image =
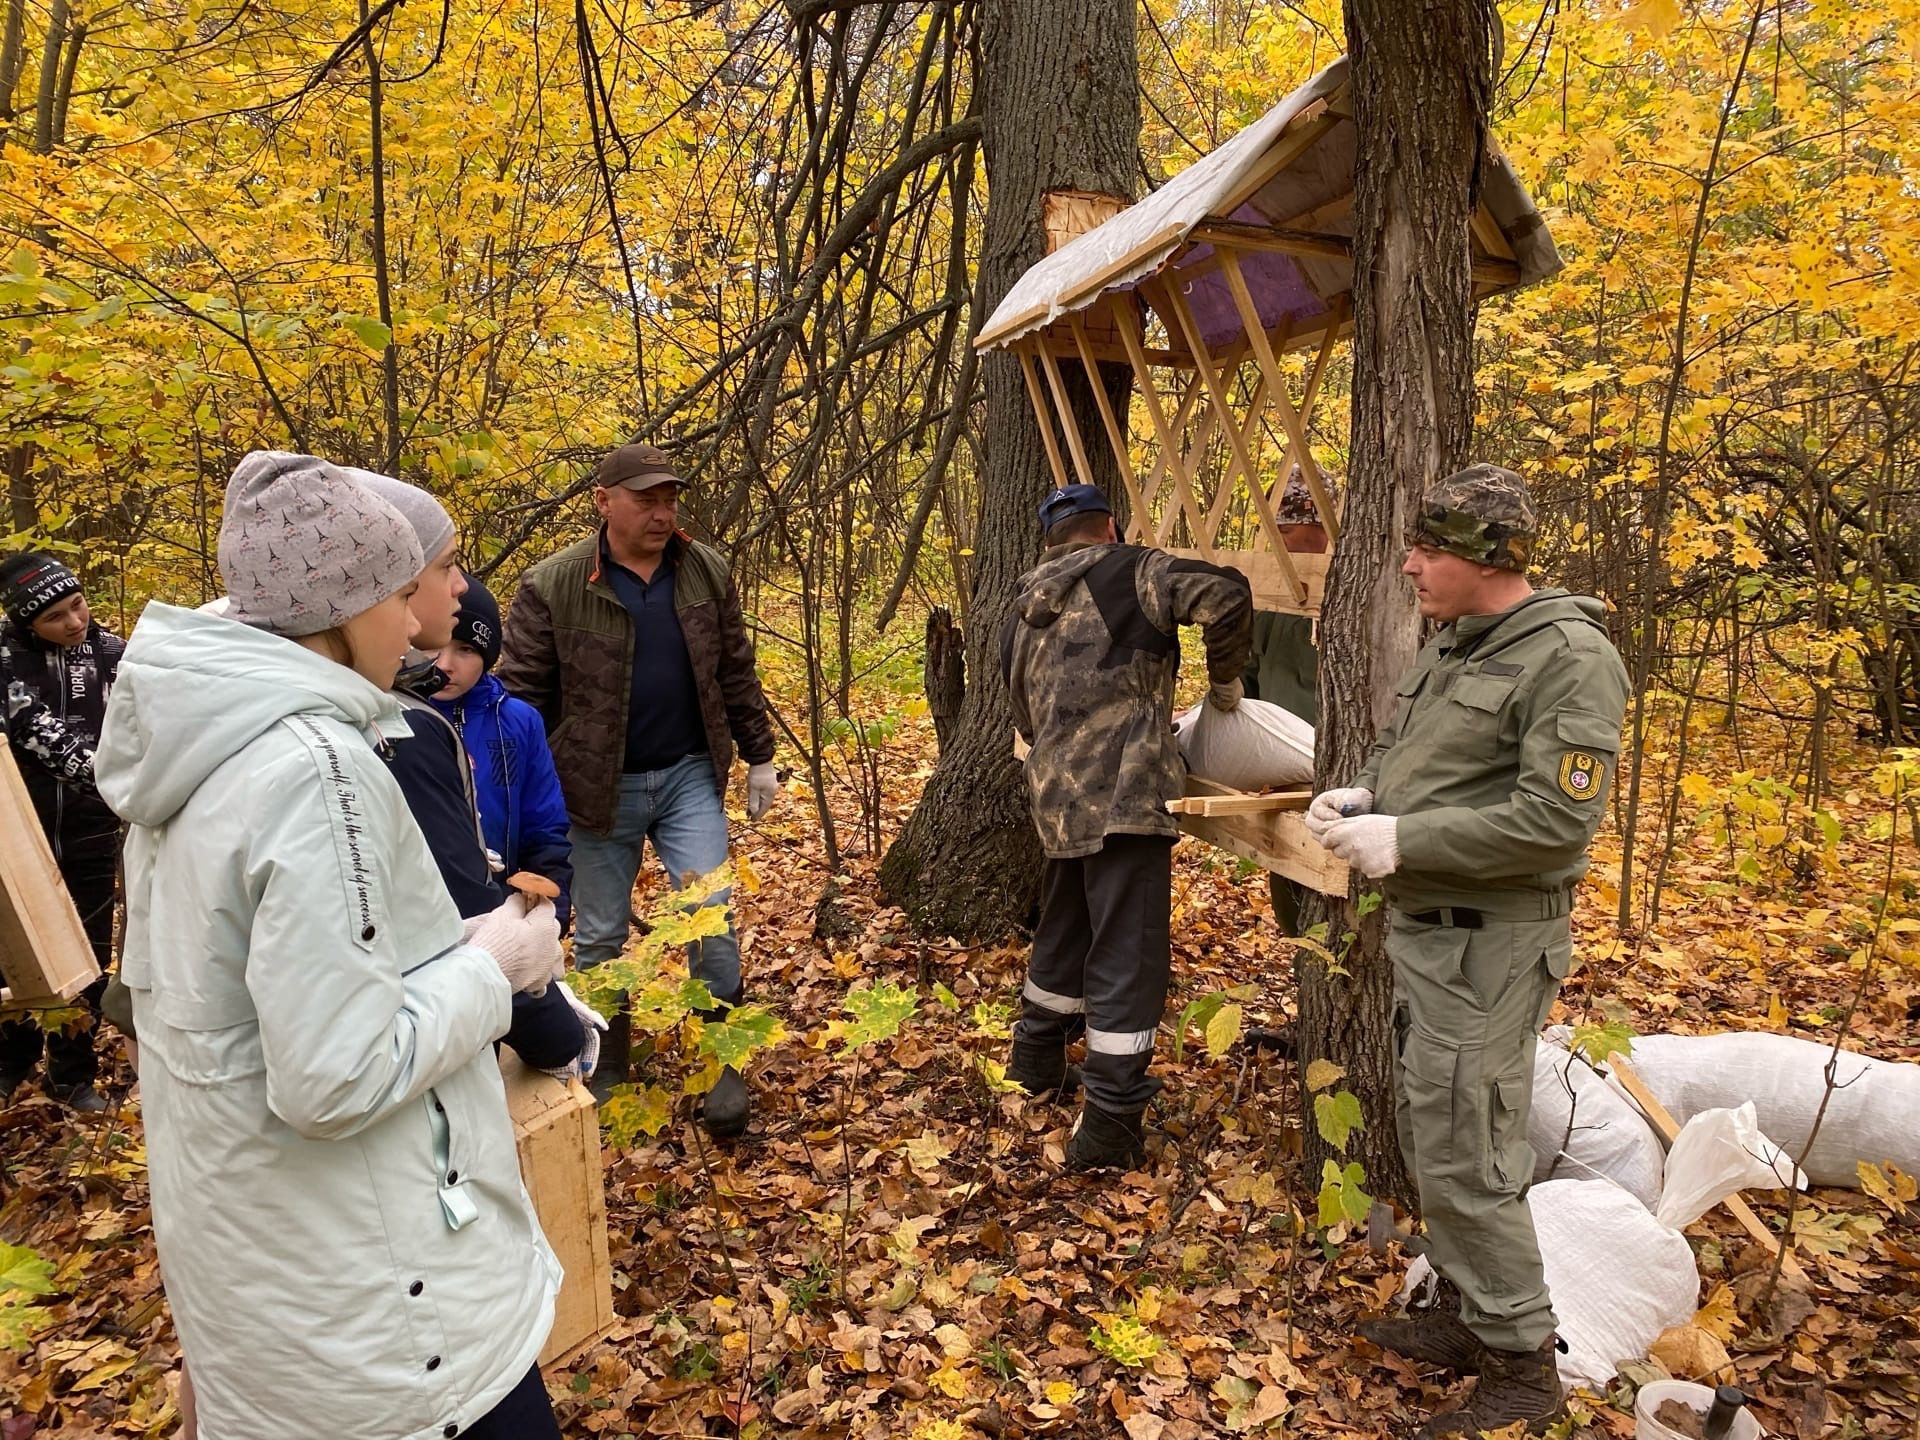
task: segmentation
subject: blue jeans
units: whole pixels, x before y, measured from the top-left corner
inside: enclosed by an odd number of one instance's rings
[[[571,826],[576,964],[586,969],[620,955],[629,942],[633,892],[646,844],[650,841],[675,888],[724,864],[728,857],[727,826],[710,756],[698,753],[662,770],[621,776],[613,828],[604,832]],[[717,1000],[735,1002],[742,990],[739,953],[729,909],[727,933],[689,945],[689,973],[704,981]],[[728,904],[731,889],[718,891],[709,903]]]

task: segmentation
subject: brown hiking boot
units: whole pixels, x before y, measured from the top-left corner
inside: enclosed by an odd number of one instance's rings
[[[1526,1434],[1538,1436],[1567,1416],[1556,1366],[1556,1342],[1551,1336],[1540,1348],[1529,1352],[1512,1352],[1483,1347],[1480,1374],[1463,1403],[1455,1409],[1435,1414],[1417,1433],[1414,1440],[1465,1440],[1518,1424],[1524,1425]]]
[[[1356,1327],[1357,1333],[1378,1347],[1417,1362],[1459,1375],[1479,1375],[1485,1347],[1460,1318],[1461,1296],[1457,1287],[1436,1273],[1432,1300],[1413,1306],[1402,1316],[1364,1322]]]

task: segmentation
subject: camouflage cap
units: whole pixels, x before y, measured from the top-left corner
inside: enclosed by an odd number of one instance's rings
[[[1479,564],[1523,572],[1527,569],[1539,524],[1523,478],[1514,472],[1488,463],[1477,463],[1430,485],[1409,527],[1408,543],[1430,545]]]
[[[1276,507],[1274,517],[1276,525],[1320,525],[1324,523],[1301,468],[1296,464],[1291,470]],[[1331,482],[1327,481],[1329,493],[1331,499]]]

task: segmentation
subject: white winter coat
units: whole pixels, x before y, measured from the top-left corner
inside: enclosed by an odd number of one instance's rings
[[[127,930],[122,972],[133,996],[154,1225],[167,1291],[196,1388],[202,1440],[311,1436],[339,1440],[443,1440],[478,1421],[526,1375],[549,1333],[560,1273],[524,1191],[492,1042],[509,1028],[511,991],[490,956],[461,942],[462,923],[375,742],[408,733],[394,700],[343,666],[232,620],[153,603],[131,635],[96,760],[100,792],[131,827],[126,849]]]

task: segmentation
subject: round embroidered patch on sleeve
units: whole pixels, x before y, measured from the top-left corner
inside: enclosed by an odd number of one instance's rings
[[[1563,755],[1559,768],[1558,783],[1563,792],[1575,800],[1588,800],[1596,797],[1600,792],[1605,772],[1604,764],[1599,757],[1584,751],[1570,751]]]

